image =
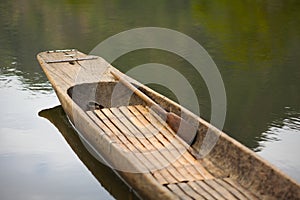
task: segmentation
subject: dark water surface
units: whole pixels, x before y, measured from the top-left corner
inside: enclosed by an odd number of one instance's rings
[[[51,49],[77,48],[81,51],[88,53],[99,43],[110,36],[129,29],[148,26],[164,27],[176,30],[188,35],[197,41],[207,50],[218,66],[225,84],[227,96],[227,115],[224,131],[272,163],[299,182],[300,178],[300,102],[300,1],[295,0],[243,1],[211,1],[207,0],[197,1],[123,1],[115,0],[111,1],[47,0],[0,0],[0,110],[0,199],[127,199],[134,196],[128,187],[119,180],[107,167],[97,164],[84,149],[65,118],[55,94],[37,62],[35,57],[38,52]],[[154,62],[172,66],[186,76],[197,93],[199,99],[202,118],[210,119],[210,98],[205,84],[195,76],[188,63],[177,56],[173,54],[157,50],[140,50],[124,55],[113,64],[124,72],[139,64]],[[172,93],[165,88],[152,86],[172,99]],[[172,81],[172,77],[167,78]]]

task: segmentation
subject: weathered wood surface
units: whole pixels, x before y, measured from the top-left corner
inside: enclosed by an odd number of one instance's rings
[[[156,113],[150,111],[143,100],[133,95],[130,101],[130,106],[121,104],[116,107],[111,107],[109,98],[113,89],[117,82],[111,74],[111,71],[120,73],[102,58],[90,59],[80,51],[71,51],[43,52],[38,55],[39,62],[52,85],[65,111],[73,123],[91,145],[110,163],[114,165],[123,165],[128,169],[134,169],[142,173],[132,173],[126,170],[118,172],[128,184],[132,185],[134,189],[144,198],[151,199],[300,199],[300,186],[276,168],[227,135],[213,127],[207,122],[191,113],[176,103],[137,82],[129,77],[125,78],[138,85],[140,90],[167,111],[179,115],[183,112],[189,121],[196,120],[199,124],[197,139],[193,145],[193,147],[197,153],[209,128],[213,134],[219,135],[219,140],[209,155],[202,159],[197,159],[186,149],[190,148],[182,139],[178,137],[165,121],[160,118]],[[99,110],[87,110],[90,100],[101,103],[106,108]],[[76,100],[72,93],[75,89],[81,92]],[[95,99],[90,99],[89,92],[96,92]]]
[[[246,190],[232,179],[226,179],[215,177],[202,165],[200,160],[195,159],[191,153],[187,151],[178,137],[176,137],[176,133],[171,130],[168,124],[162,123],[160,117],[149,111],[149,108],[138,105],[136,106],[124,106],[116,108],[105,108],[87,112],[97,125],[104,129],[109,129],[112,131],[106,130],[110,139],[117,143],[124,151],[137,152],[136,156],[140,162],[136,165],[146,165],[153,177],[164,187],[165,187],[182,199],[204,199],[208,197],[212,199],[254,199],[255,195]],[[160,163],[155,165],[152,163]]]

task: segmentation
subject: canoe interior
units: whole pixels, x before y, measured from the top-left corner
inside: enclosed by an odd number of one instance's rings
[[[159,116],[148,108],[145,102],[125,87],[114,97],[116,100],[112,101],[113,92],[118,82],[110,81],[107,82],[89,83],[76,85],[68,89],[68,94],[76,104],[82,108],[87,114],[101,129],[108,137],[110,141],[118,145],[123,152],[128,153],[133,153],[139,163],[135,163],[138,165],[144,165],[145,169],[164,187],[181,198],[187,199],[259,199],[266,195],[251,188],[252,183],[249,177],[245,176],[246,172],[238,176],[233,171],[231,166],[235,160],[233,158],[231,163],[226,162],[226,158],[215,158],[221,155],[222,147],[227,148],[231,146],[225,141],[218,145],[219,149],[215,149],[212,154],[206,158],[198,159],[189,151],[186,145]],[[196,143],[201,144],[208,128],[202,124],[202,137],[198,136]],[[243,155],[238,148],[230,150],[227,155],[235,155],[237,158]],[[176,107],[169,104],[165,109],[172,110],[176,110]],[[139,88],[151,97],[151,94],[146,89]],[[247,166],[250,163],[239,163]],[[239,177],[243,184],[239,183]],[[255,160],[251,163],[255,164]],[[162,102],[162,100],[156,100]]]
[[[294,181],[241,144],[202,119],[188,112],[176,103],[128,77],[139,89],[156,102],[164,109],[179,115],[183,114],[188,122],[195,121],[199,124],[196,140],[189,146],[180,138],[171,129],[156,113],[151,111],[144,101],[116,81],[110,73],[112,71],[120,73],[102,58],[91,58],[80,52],[63,52],[43,52],[38,55],[38,59],[45,73],[52,84],[65,111],[73,123],[77,118],[80,122],[76,128],[85,135],[87,139],[98,151],[103,153],[105,158],[115,164],[126,163],[126,166],[142,169],[141,173],[119,173],[146,198],[167,198],[172,199],[176,197],[182,199],[300,199],[300,186]],[[205,137],[208,133],[207,130],[212,130],[210,134],[219,137],[217,143],[209,154],[203,158],[198,159],[197,155]],[[95,73],[90,73],[89,68],[103,73],[101,77]],[[67,57],[76,60],[73,62],[61,62]],[[84,76],[76,77],[79,72]]]
[[[96,124],[102,129],[104,134],[108,137],[110,141],[120,147],[121,151],[123,151],[127,154],[133,154],[137,161],[135,165],[143,165],[142,168],[148,173],[150,172],[153,178],[164,187],[182,199],[259,199],[255,194],[247,190],[234,179],[229,177],[219,168],[213,165],[209,160],[203,159],[196,159],[186,148],[185,144],[161,118],[147,107],[140,105],[124,106],[109,108],[96,109],[91,111],[86,112]]]
[[[68,89],[68,94],[90,117],[101,129],[108,137],[110,141],[118,145],[123,152],[133,154],[140,163],[135,163],[138,165],[144,165],[145,172],[151,172],[151,174],[161,185],[177,195],[181,198],[188,199],[203,199],[208,197],[218,199],[228,197],[232,199],[250,198],[252,199],[256,196],[244,188],[237,182],[233,179],[231,179],[219,168],[215,166],[208,160],[203,159],[198,160],[188,151],[184,143],[165,122],[162,118],[150,110],[146,105],[138,96],[134,95],[125,87],[121,89],[124,93],[119,93],[114,97],[119,101],[114,101],[114,108],[111,99],[113,91],[116,86],[117,82],[99,82],[76,85]],[[124,101],[127,103],[125,99],[129,99],[128,106],[124,106]],[[130,93],[130,98],[126,97]],[[96,108],[101,105],[101,109]]]

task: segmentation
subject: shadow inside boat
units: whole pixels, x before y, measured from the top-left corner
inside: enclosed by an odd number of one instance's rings
[[[52,108],[43,110],[39,112],[39,116],[47,119],[58,129],[65,139],[70,146],[80,159],[91,172],[94,176],[100,183],[114,198],[119,199],[139,199],[135,194],[115,173],[112,169],[98,161],[97,159],[93,157],[85,147],[75,130],[73,128],[66,116],[66,115],[61,106],[57,106]]]

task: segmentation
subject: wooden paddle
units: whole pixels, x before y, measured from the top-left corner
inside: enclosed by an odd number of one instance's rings
[[[135,94],[148,104],[148,106],[152,109],[164,119],[166,119],[167,124],[171,127],[174,132],[188,144],[191,145],[194,140],[197,133],[197,128],[194,127],[185,120],[180,117],[174,113],[172,112],[168,112],[165,110],[155,102],[152,99],[142,92],[131,83],[127,80],[116,73],[111,71],[111,73],[115,78],[117,80],[127,87],[128,88]]]

